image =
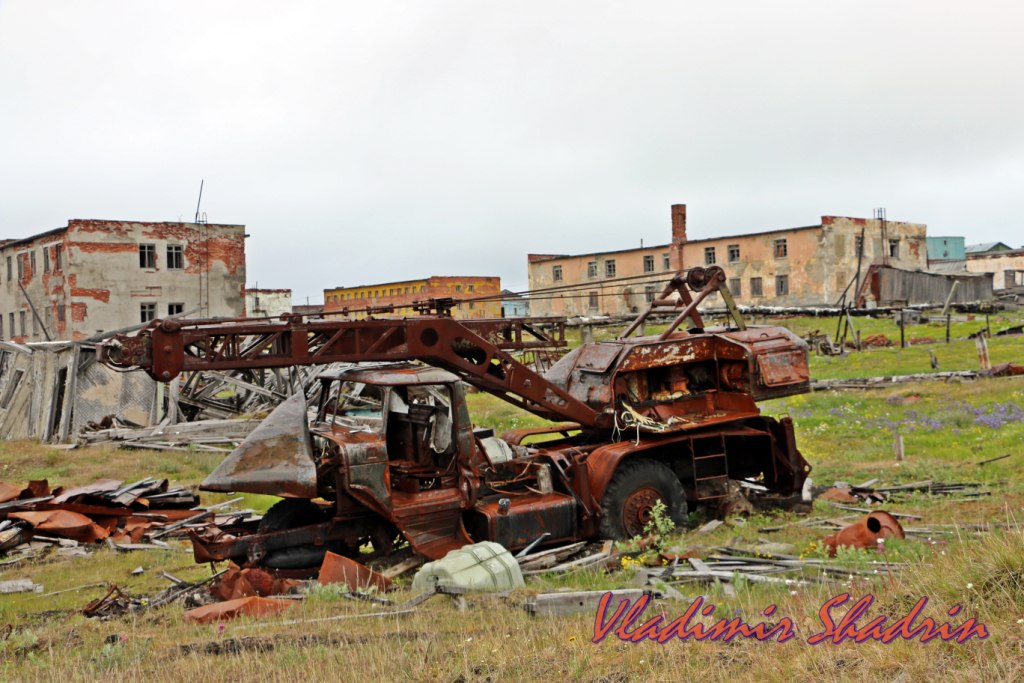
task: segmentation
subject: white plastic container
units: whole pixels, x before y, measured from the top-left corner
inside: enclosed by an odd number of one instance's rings
[[[509,591],[525,585],[519,565],[511,553],[500,544],[495,542],[485,541],[451,551],[442,559],[427,563],[416,573],[413,582],[413,589],[419,591],[433,590],[435,586],[458,588],[468,591],[493,592]]]

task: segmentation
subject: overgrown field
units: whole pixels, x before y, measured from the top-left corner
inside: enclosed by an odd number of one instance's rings
[[[1024,479],[1024,377],[949,383],[916,383],[865,392],[822,392],[761,404],[766,413],[794,417],[799,447],[813,467],[815,483],[880,481],[889,484],[928,480],[981,483],[992,495],[979,497],[908,495],[887,504],[885,509],[922,516],[911,524],[945,529],[929,539],[886,544],[885,553],[848,553],[844,559],[857,567],[875,561],[910,564],[897,578],[842,579],[836,584],[769,588],[740,584],[732,598],[719,586],[683,585],[687,599],[702,593],[717,607],[713,618],[738,616],[750,623],[790,617],[798,635],[786,643],[737,638],[728,643],[673,640],[665,644],[624,642],[614,635],[594,644],[595,614],[558,618],[533,618],[520,607],[526,594],[566,587],[581,589],[630,587],[634,570],[587,571],[556,578],[530,578],[527,589],[507,598],[471,597],[466,612],[439,595],[406,616],[359,617],[380,608],[320,590],[278,618],[237,620],[203,627],[185,624],[177,605],[113,621],[87,620],[76,611],[106,590],[98,585],[53,595],[47,593],[110,582],[135,595],[151,594],[166,587],[161,570],[189,580],[209,576],[210,567],[195,565],[184,543],[172,550],[117,554],[104,549],[87,558],[47,558],[0,569],[0,581],[26,577],[45,585],[45,594],[0,595],[0,680],[386,680],[451,681],[558,680],[608,681],[655,680],[925,680],[1024,681]],[[12,482],[46,477],[65,486],[105,476],[128,480],[154,475],[193,485],[216,464],[216,457],[204,453],[173,454],[100,448],[63,451],[26,442],[0,443],[0,480]],[[817,613],[826,600],[845,591],[856,599],[871,594],[877,599],[868,616],[902,617],[922,596],[930,598],[923,615],[956,626],[969,617],[983,622],[991,635],[983,640],[807,645],[806,639],[823,628]],[[793,544],[801,555],[820,556],[821,531],[792,525],[771,533],[759,530],[800,520],[789,512],[730,522],[706,536],[680,530],[668,542],[683,551],[762,539]],[[812,372],[819,377],[901,374],[930,370],[927,347],[875,350],[840,358],[814,358]],[[480,425],[502,430],[539,422],[487,395],[472,395],[471,412]],[[932,346],[943,370],[977,368],[973,340]],[[1024,343],[1018,336],[990,340],[993,362],[1024,361]],[[668,621],[683,614],[690,602],[664,600],[647,610],[644,619],[662,612]],[[819,500],[812,514],[827,518],[847,514]],[[896,434],[902,435],[907,458],[898,464],[892,452]],[[998,525],[988,533],[973,533],[973,525]],[[778,606],[773,619],[759,615],[771,604]],[[397,601],[411,597],[407,578]],[[1005,454],[1011,457],[981,466],[976,463]],[[270,501],[253,498],[248,506],[262,508]]]

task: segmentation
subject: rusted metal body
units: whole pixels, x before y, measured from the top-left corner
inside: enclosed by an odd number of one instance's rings
[[[366,321],[286,319],[279,323],[158,321],[134,337],[120,338],[100,351],[107,364],[141,368],[164,381],[183,371],[338,362],[383,362],[323,376],[317,415],[307,429],[303,402],[284,405],[212,475],[203,488],[292,496],[269,512],[261,527],[210,528],[193,536],[197,561],[233,559],[243,565],[282,568],[319,565],[327,551],[353,558],[369,543],[376,553],[389,553],[396,538],[406,539],[414,551],[433,560],[474,540],[496,540],[512,550],[525,547],[546,532],[545,544],[599,536],[626,536],[641,532],[658,498],[669,498],[671,512],[682,521],[687,506],[724,498],[730,479],[755,479],[774,493],[786,495],[799,491],[810,469],[796,447],[791,421],[761,416],[755,401],[809,391],[806,343],[783,328],[746,326],[737,315],[731,327],[705,329],[696,306],[713,291],[724,292],[725,274],[717,267],[679,274],[619,340],[584,344],[540,374],[514,359],[508,351],[565,345],[559,326],[553,336],[532,320],[457,321],[442,316]],[[464,382],[559,424],[501,435],[473,428],[466,402]],[[629,337],[655,308],[673,308],[678,314],[670,329],[656,337]]]

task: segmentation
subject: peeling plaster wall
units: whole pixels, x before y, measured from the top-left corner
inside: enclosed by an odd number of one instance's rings
[[[157,318],[169,316],[169,305],[180,305],[186,313],[192,311],[203,316],[240,317],[244,312],[245,255],[244,226],[234,225],[88,220],[73,219],[67,227],[26,239],[0,244],[0,312],[4,315],[0,337],[20,342],[45,340],[44,326],[53,340],[81,340],[97,333],[140,323],[142,303],[154,303]],[[142,268],[139,245],[153,245],[153,267]],[[181,268],[170,268],[169,246],[181,249]],[[28,298],[37,309],[34,316]]]
[[[966,265],[968,271],[975,273],[993,273],[993,288],[997,290],[1024,286],[1024,249],[1004,252],[997,252],[967,256]],[[1006,274],[1008,270],[1015,271],[1016,282],[1007,282]]]
[[[292,314],[292,289],[245,289],[245,316],[250,317],[262,317],[279,318],[282,314]]]

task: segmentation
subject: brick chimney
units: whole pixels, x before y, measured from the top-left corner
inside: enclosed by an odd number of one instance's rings
[[[680,270],[684,267],[683,260],[683,245],[687,242],[686,227],[686,204],[677,204],[671,206],[672,232],[672,265],[674,269]]]

